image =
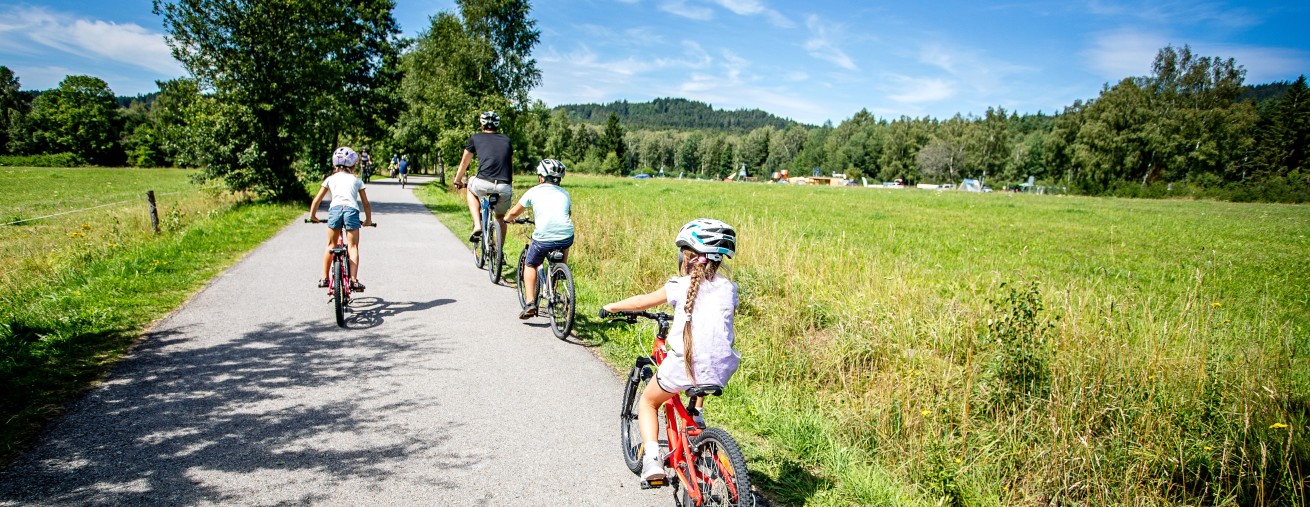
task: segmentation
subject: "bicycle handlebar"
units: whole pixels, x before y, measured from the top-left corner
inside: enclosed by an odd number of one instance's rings
[[[522,217],[521,217],[514,220],[513,223],[518,224],[535,224],[534,220]]]
[[[305,223],[326,223],[326,220],[319,220],[315,221],[307,218],[302,221]],[[377,227],[378,223],[371,223],[364,226],[373,227]]]
[[[659,321],[672,321],[673,316],[662,312],[638,311],[621,311],[611,312],[601,308],[598,314],[599,318],[607,318],[614,322],[619,322],[636,323],[638,318],[642,318]]]

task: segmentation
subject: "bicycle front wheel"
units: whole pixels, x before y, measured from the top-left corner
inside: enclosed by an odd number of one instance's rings
[[[643,443],[638,423],[638,404],[649,380],[654,375],[649,366],[634,367],[630,371],[624,387],[623,402],[621,413],[621,442],[625,464],[633,474],[640,474],[642,466],[641,460]]]
[[[695,469],[694,478],[698,483],[702,496],[701,506],[754,506],[754,498],[750,485],[745,459],[736,442],[727,432],[719,428],[706,428],[694,441],[692,446]]]
[[[344,283],[349,283],[342,276],[343,269],[341,265],[343,261],[339,255],[332,261],[331,270],[331,278],[330,283],[332,287],[334,310],[336,322],[339,327],[346,327],[344,312],[345,302]]]
[[[502,246],[498,240],[499,230],[498,224],[492,223],[484,235],[483,242],[487,244],[486,249],[488,256],[486,263],[489,277],[493,284],[499,284],[500,282],[504,259],[501,250]]]
[[[484,268],[487,255],[485,238],[475,243],[474,256],[475,254],[475,266],[480,269]],[[485,234],[485,228],[483,230]]]
[[[518,260],[517,269],[516,285],[518,298],[522,309],[526,307],[531,294],[525,292],[525,270],[527,269],[526,262],[527,247],[525,247]]]
[[[553,332],[557,338],[563,339],[568,336],[573,326],[575,314],[575,287],[571,272],[566,263],[552,264],[550,280],[552,287],[550,291],[551,297],[549,304]]]

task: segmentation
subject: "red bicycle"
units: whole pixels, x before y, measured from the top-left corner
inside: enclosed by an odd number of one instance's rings
[[[666,479],[641,483],[643,489],[673,485],[676,504],[683,507],[702,506],[754,506],[754,500],[744,456],[734,439],[723,429],[706,426],[703,419],[703,400],[709,396],[722,396],[723,387],[716,385],[700,385],[684,391],[687,397],[685,404],[681,396],[673,396],[663,406],[668,455],[662,460],[667,472]],[[659,312],[639,311],[608,312],[602,309],[599,315],[614,322],[637,323],[639,318],[653,320],[656,325],[651,355],[637,358],[626,379],[621,414],[621,442],[626,465],[635,475],[641,472],[641,437],[638,425],[637,405],[656,368],[666,356],[665,344],[673,319],[671,315]]]
[[[334,313],[337,326],[346,328],[345,311],[351,302],[350,265],[348,255],[348,248],[345,242],[345,234],[343,230],[338,236],[337,244],[331,250],[332,260],[328,280],[328,293],[334,306]],[[305,223],[323,223],[323,220],[304,219]],[[368,225],[375,227],[376,223]]]

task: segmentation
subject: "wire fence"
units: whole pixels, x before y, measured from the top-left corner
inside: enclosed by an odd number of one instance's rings
[[[129,199],[120,201],[83,208],[45,215],[39,217],[27,218],[2,224],[0,226],[7,226],[14,225],[66,215],[78,213],[113,206],[125,204],[138,201],[138,199]],[[193,190],[181,190],[160,194],[156,194],[156,196],[164,196],[195,191]],[[219,188],[219,186],[210,186],[208,187],[202,187],[201,190]],[[153,191],[147,191],[148,194]]]

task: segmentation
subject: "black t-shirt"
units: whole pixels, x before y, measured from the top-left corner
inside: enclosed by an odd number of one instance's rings
[[[512,179],[511,159],[513,151],[509,138],[503,134],[497,133],[475,133],[470,138],[465,149],[478,157],[478,169],[475,177],[486,180],[497,180],[509,183]]]

